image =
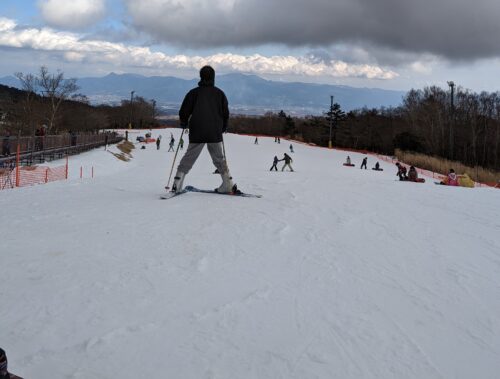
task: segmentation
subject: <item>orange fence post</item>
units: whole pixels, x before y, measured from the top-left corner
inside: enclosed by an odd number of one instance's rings
[[[48,183],[48,174],[49,168],[46,168],[45,175],[45,183]]]
[[[16,178],[15,183],[16,181],[16,187],[19,187],[20,183],[20,145],[18,142],[17,146],[16,159]]]
[[[68,179],[68,168],[69,164],[68,160],[69,162],[68,156],[66,156],[66,160],[65,173],[65,179]]]

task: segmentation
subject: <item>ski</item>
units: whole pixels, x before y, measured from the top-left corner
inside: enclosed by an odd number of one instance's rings
[[[237,192],[225,193],[219,193],[214,190],[211,190],[199,189],[195,187],[191,186],[186,186],[183,191],[189,192],[204,193],[233,196],[247,197],[254,198],[261,198],[262,196],[263,195],[251,194],[242,192],[239,190],[235,191]]]
[[[166,200],[170,199],[179,195],[181,195],[187,192],[189,192],[185,189],[180,192],[168,192],[160,196],[160,199],[165,200]]]

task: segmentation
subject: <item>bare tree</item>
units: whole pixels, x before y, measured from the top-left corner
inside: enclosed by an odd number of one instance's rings
[[[32,132],[34,137],[35,129],[35,124],[33,121],[33,105],[36,98],[36,92],[38,85],[37,78],[32,74],[23,74],[22,72],[18,72],[14,74],[16,78],[20,81],[22,89],[24,90],[26,95],[23,104],[23,110],[25,114],[26,118],[26,123]]]
[[[63,100],[67,99],[69,95],[77,91],[79,88],[76,84],[76,79],[64,79],[64,73],[58,70],[56,74],[50,74],[47,67],[43,66],[40,69],[40,75],[38,79],[38,83],[41,88],[43,93],[50,101],[50,110],[48,118],[48,131],[51,131],[54,127],[56,115]]]

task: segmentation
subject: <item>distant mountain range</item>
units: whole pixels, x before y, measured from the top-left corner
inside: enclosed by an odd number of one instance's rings
[[[281,82],[266,80],[255,75],[235,74],[227,74],[216,76],[216,85],[225,91],[233,112],[247,114],[262,114],[268,111],[278,111],[282,109],[288,113],[301,115],[322,113],[328,110],[330,103],[330,96],[334,95],[334,101],[339,103],[345,111],[364,107],[373,108],[397,106],[401,103],[404,92],[372,88],[357,88],[348,86],[315,84],[292,82]],[[158,105],[166,111],[170,109],[173,113],[178,107],[187,91],[197,85],[197,79],[187,80],[174,77],[165,77],[159,76],[149,77],[133,74],[118,74],[113,73],[99,78],[95,77],[79,78],[77,83],[80,88],[79,92],[87,96],[94,103],[115,103],[125,99],[130,99],[130,92],[135,90],[135,96],[140,96],[146,99],[155,99]],[[14,76],[0,78],[0,83],[13,87],[19,87],[19,82]]]

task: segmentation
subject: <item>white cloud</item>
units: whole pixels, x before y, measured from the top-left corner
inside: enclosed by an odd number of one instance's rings
[[[60,28],[67,29],[79,29],[94,24],[104,17],[106,9],[105,0],[39,0],[38,4],[43,18],[49,25]]]
[[[2,32],[14,29],[16,26],[17,25],[16,22],[10,19],[2,17],[0,17],[0,32]]]
[[[276,75],[341,78],[393,79],[399,75],[395,72],[375,65],[365,64],[352,64],[337,60],[318,61],[309,56],[296,57],[292,56],[264,56],[259,54],[247,55],[241,55],[229,53],[223,53],[206,56],[168,55],[161,52],[155,52],[147,47],[128,46],[124,44],[97,40],[83,40],[78,34],[66,32],[59,32],[49,28],[32,28],[20,29],[16,27],[16,23],[8,19],[0,19],[0,28],[4,29],[0,36],[0,46],[14,47],[60,53],[67,61],[76,62],[109,63],[118,69],[135,68],[143,68],[160,74],[165,70],[177,69],[187,71],[196,71],[205,64],[211,64],[220,72],[237,72],[252,73],[262,75]]]

